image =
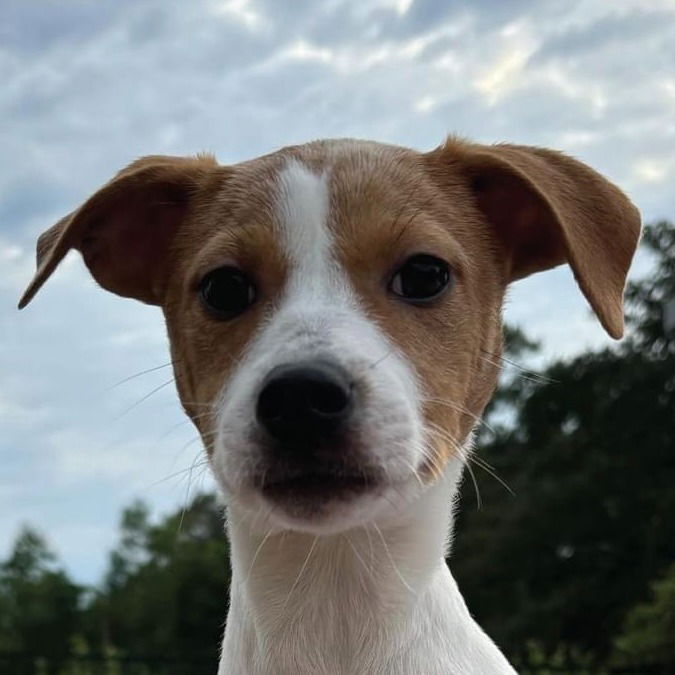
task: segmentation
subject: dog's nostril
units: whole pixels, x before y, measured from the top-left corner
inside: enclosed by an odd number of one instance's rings
[[[279,366],[271,371],[263,383],[257,403],[257,417],[259,422],[271,436],[282,442],[316,442],[333,435],[348,418],[352,404],[352,389],[348,378],[340,367],[330,362],[317,361],[299,364]]]
[[[320,415],[341,415],[348,406],[350,399],[350,391],[337,383],[325,382],[318,386],[314,385],[307,393],[307,403],[313,412]]]

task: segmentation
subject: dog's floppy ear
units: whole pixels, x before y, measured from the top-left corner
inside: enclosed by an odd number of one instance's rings
[[[59,221],[39,237],[37,245],[37,272],[19,302],[19,308],[26,306],[72,247],[79,250],[93,276],[100,285],[116,294],[137,299],[150,304],[160,304],[167,271],[168,253],[172,236],[184,218],[194,196],[206,178],[217,165],[213,156],[202,155],[192,158],[161,156],[148,156],[133,162],[93,195],[79,208]]]
[[[568,261],[581,289],[607,332],[616,339],[623,335],[623,294],[626,277],[640,234],[640,215],[636,208],[621,191],[592,169],[582,163],[555,151],[532,147],[501,144],[492,146],[472,144],[451,137],[438,151],[446,163],[456,164],[468,178],[479,208],[498,231],[509,255],[509,277],[512,281]]]

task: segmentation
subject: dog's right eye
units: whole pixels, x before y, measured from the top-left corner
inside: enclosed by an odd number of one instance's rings
[[[204,276],[199,285],[199,294],[203,304],[211,314],[220,319],[230,319],[244,312],[256,300],[256,291],[254,285],[240,269],[230,266],[224,266],[211,271]]]

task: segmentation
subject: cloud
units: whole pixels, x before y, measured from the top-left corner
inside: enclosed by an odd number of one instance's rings
[[[674,161],[670,159],[660,158],[640,158],[633,167],[636,180],[646,183],[661,183],[671,176],[672,169]]]
[[[160,311],[101,292],[72,253],[29,308],[19,316],[13,307],[33,271],[35,238],[132,159],[148,153],[184,154],[211,149],[223,163],[240,161],[284,145],[322,137],[355,136],[430,149],[452,131],[485,142],[506,140],[559,147],[596,167],[625,188],[648,220],[675,215],[672,185],[675,151],[675,3],[663,0],[626,0],[620,4],[591,0],[439,2],[435,0],[297,0],[198,0],[180,3],[151,0],[53,3],[47,0],[5,0],[0,8],[0,285],[0,399],[2,476],[0,480],[0,556],[21,522],[28,520],[45,529],[79,579],[91,580],[101,573],[121,506],[137,495],[147,498],[162,511],[184,500],[183,475],[155,484],[166,476],[188,467],[199,447],[187,445],[193,437],[169,384],[120,418],[121,413],[171,377],[166,367],[109,388],[127,376],[170,361]],[[514,285],[506,314],[547,345],[546,356],[571,355],[585,346],[608,344],[568,271],[561,269]]]

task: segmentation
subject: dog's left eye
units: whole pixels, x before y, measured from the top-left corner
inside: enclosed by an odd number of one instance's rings
[[[211,314],[220,319],[231,319],[244,311],[255,301],[256,293],[254,285],[242,271],[235,267],[229,266],[224,266],[211,271],[204,276],[199,285],[199,294],[204,305]]]
[[[451,273],[449,265],[444,261],[434,256],[426,254],[418,254],[409,258],[397,271],[392,278],[389,288],[391,292],[400,297],[414,303],[421,303],[431,301],[437,297],[449,286],[451,279]]]

